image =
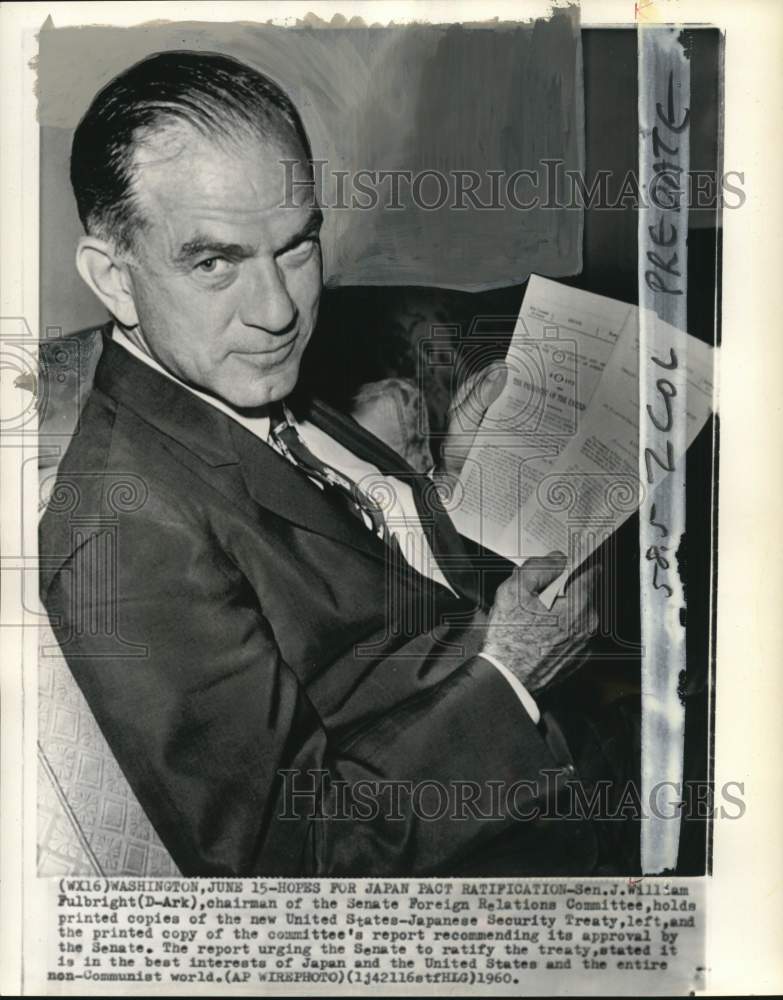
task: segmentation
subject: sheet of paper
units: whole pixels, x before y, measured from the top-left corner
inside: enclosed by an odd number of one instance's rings
[[[488,411],[462,473],[463,499],[453,518],[460,531],[519,564],[526,558],[559,549],[568,555],[568,569],[541,597],[549,607],[572,572],[638,509],[644,487],[639,475],[639,347],[638,308],[574,290],[543,279],[531,280],[508,353],[509,378],[504,392]],[[680,359],[676,372],[662,371],[687,399],[687,446],[691,443],[712,410],[712,348],[650,315],[666,345]],[[535,381],[533,359],[539,365]]]
[[[502,539],[503,550],[521,549],[526,555],[542,555],[556,548],[567,553],[570,563],[564,579],[639,508],[645,483],[639,474],[639,357],[638,314],[635,310],[605,370],[579,434],[560,453],[547,476],[538,482],[535,493],[527,496],[520,519],[522,537]],[[679,361],[675,371],[660,372],[687,400],[686,448],[690,445],[712,412],[713,388],[713,349],[651,315],[648,322],[656,324],[660,341],[668,347],[661,360],[668,361],[672,350]],[[654,415],[661,422],[666,416],[663,396],[649,404],[657,409]],[[675,463],[683,456],[673,453]]]
[[[577,434],[616,342],[634,308],[625,303],[583,292],[534,275],[530,280],[506,357],[509,371],[505,389],[486,414],[463,469],[461,503],[451,514],[460,532],[490,548],[521,561],[522,549],[507,550],[508,540],[520,537],[519,513],[541,479],[547,475],[560,452]]]

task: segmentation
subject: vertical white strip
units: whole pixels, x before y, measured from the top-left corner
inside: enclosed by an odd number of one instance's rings
[[[638,91],[640,191],[638,270],[640,315],[639,385],[640,393],[639,469],[646,496],[640,511],[640,555],[642,670],[642,802],[645,808],[641,836],[642,872],[659,873],[676,866],[680,827],[676,806],[683,777],[684,709],[677,690],[686,666],[684,613],[685,597],[675,557],[685,531],[685,462],[686,440],[684,355],[686,337],[679,339],[675,352],[659,321],[687,331],[687,247],[690,108],[690,67],[675,27],[638,26]]]
[[[0,842],[0,927],[0,992],[4,995],[25,994],[24,960],[34,953],[28,928],[36,928],[32,944],[43,942],[43,922],[32,923],[34,911],[36,830],[37,616],[37,416],[34,391],[37,368],[38,297],[38,125],[36,120],[35,69],[31,61],[38,51],[34,32],[24,28],[31,15],[19,4],[20,12],[3,9],[0,36],[0,90],[3,158],[0,167],[0,257],[3,269],[0,290],[0,468],[2,499],[0,506],[0,549],[2,556],[0,591],[0,636],[2,640],[2,671],[0,675],[0,784],[2,791],[2,838]]]

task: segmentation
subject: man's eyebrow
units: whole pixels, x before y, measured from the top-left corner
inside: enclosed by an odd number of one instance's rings
[[[320,208],[313,208],[307,220],[301,229],[288,240],[285,245],[280,248],[275,252],[275,257],[285,253],[293,248],[303,241],[317,235],[323,223],[323,214]]]
[[[252,257],[257,249],[247,245],[223,242],[201,234],[196,234],[180,246],[173,258],[175,265],[182,266],[190,264],[199,257],[207,256],[223,257],[231,261],[239,261]],[[311,210],[309,217],[302,228],[288,240],[284,246],[276,251],[276,256],[285,253],[304,240],[317,234],[323,223],[323,212],[319,208]]]
[[[229,260],[238,261],[251,257],[255,252],[254,248],[246,245],[223,242],[198,234],[180,246],[174,257],[174,263],[178,265],[185,265],[202,256],[208,256],[223,257]]]

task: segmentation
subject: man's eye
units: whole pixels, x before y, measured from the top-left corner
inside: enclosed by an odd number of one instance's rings
[[[295,259],[307,257],[318,244],[319,240],[313,236],[303,240],[287,251],[286,255]]]
[[[230,263],[225,259],[220,257],[211,257],[199,262],[196,266],[196,270],[211,275],[223,273]]]

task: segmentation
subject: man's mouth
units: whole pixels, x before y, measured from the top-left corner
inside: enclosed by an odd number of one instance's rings
[[[238,350],[232,353],[251,359],[257,359],[264,364],[265,367],[278,365],[284,363],[293,351],[298,337],[298,332],[267,349],[262,349],[249,351],[245,350]]]

